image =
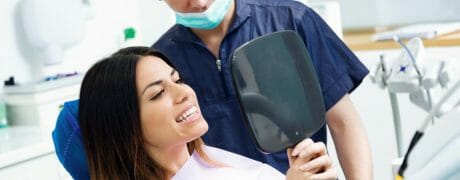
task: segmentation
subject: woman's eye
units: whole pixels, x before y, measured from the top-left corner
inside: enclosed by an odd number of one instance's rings
[[[180,84],[184,83],[184,80],[181,78],[179,78],[179,79],[174,82]]]
[[[164,89],[162,89],[162,90],[153,96],[150,100],[155,100],[161,97],[161,96],[164,92]]]

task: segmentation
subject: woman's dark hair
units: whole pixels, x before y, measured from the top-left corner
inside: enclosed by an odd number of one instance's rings
[[[111,56],[100,61],[93,65],[86,74],[82,83],[80,94],[79,115],[79,123],[87,157],[90,175],[90,179],[164,179],[165,175],[164,169],[148,155],[144,145],[140,117],[140,110],[136,84],[136,68],[137,64],[142,57],[149,56],[155,56],[161,58],[169,65],[174,68],[166,56],[156,50],[146,47],[130,47],[119,50]],[[197,151],[203,158],[208,159],[202,149],[203,142],[199,138],[187,144],[189,152]]]

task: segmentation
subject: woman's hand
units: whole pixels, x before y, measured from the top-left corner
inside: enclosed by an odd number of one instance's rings
[[[317,179],[337,179],[337,173],[336,169],[332,166],[332,162],[330,158],[327,154],[325,145],[321,142],[314,142],[309,138],[302,141],[293,148],[295,149],[289,148],[287,151],[289,159],[290,167],[287,172],[286,177],[287,180],[294,180]]]

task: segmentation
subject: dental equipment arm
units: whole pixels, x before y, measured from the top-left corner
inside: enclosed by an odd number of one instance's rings
[[[402,136],[400,116],[398,99],[397,98],[396,93],[389,91],[388,91],[390,99],[392,111],[393,118],[393,122],[395,127],[395,129],[397,148],[398,157],[402,156],[403,154]],[[376,68],[371,73],[370,77],[372,82],[376,84],[379,88],[384,89],[387,85],[387,81],[389,77],[389,74],[391,74],[391,70],[392,69],[388,70],[383,54],[381,54],[380,57],[380,61]]]
[[[441,108],[444,103],[451,97],[460,86],[460,80],[455,83],[455,85],[451,88],[450,88],[437,104],[432,109],[429,114],[425,119],[420,127],[418,128],[411,141],[408,149],[406,154],[405,154],[403,162],[398,172],[398,176],[401,178],[404,177],[404,173],[408,165],[408,159],[411,152],[417,143],[423,135],[427,128],[430,123],[429,123],[431,120]]]
[[[392,110],[398,149],[398,155],[399,157],[403,155],[403,150],[401,126],[398,102],[396,93],[409,93],[410,101],[427,112],[430,112],[434,101],[431,95],[430,89],[440,84],[443,88],[447,87],[451,75],[447,70],[445,61],[430,63],[424,61],[425,52],[421,38],[413,38],[405,45],[399,38],[395,37],[394,40],[402,46],[403,50],[398,57],[392,62],[391,68],[387,68],[386,63],[382,54],[380,61],[377,66],[371,74],[371,79],[380,89],[388,88]],[[436,113],[436,117],[439,117],[447,111],[444,108]],[[431,122],[434,122],[433,118]]]
[[[460,115],[460,108],[456,108],[452,111],[451,111],[438,120],[430,129],[425,132],[424,137],[420,140],[412,151],[410,156],[407,161],[409,165],[404,174],[405,179],[460,179],[460,156],[458,156],[458,152],[460,152],[460,122],[458,118]]]

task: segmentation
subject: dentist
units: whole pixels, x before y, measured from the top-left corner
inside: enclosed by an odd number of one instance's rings
[[[358,114],[354,108],[348,94],[359,85],[368,72],[361,62],[314,11],[298,2],[287,0],[165,0],[164,2],[175,12],[177,24],[170,28],[153,46],[163,52],[174,61],[172,62],[185,78],[185,81],[195,89],[205,116],[211,128],[204,137],[204,141],[208,144],[222,148],[269,164],[282,172],[286,172],[288,165],[288,159],[285,152],[267,155],[258,152],[241,120],[242,117],[233,85],[229,64],[232,52],[241,45],[255,38],[268,33],[284,30],[294,30],[301,36],[312,58],[321,86],[327,112],[326,117],[327,123],[335,143],[339,159],[347,179],[372,179],[372,162],[369,144]],[[326,143],[326,129],[324,126],[317,134],[312,137],[315,142],[320,141]]]

